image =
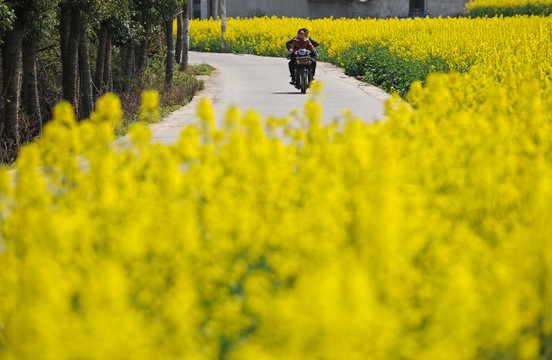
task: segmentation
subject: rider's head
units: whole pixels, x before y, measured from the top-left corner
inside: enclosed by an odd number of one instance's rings
[[[306,37],[306,31],[305,33],[304,29],[300,29],[298,32],[298,37],[302,39]]]
[[[309,32],[308,29],[304,28],[303,28],[299,30],[302,31],[300,30],[304,31],[305,33],[307,37]]]

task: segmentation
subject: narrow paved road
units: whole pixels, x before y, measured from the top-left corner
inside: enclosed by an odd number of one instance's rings
[[[286,59],[245,55],[204,53],[190,52],[190,63],[206,63],[212,65],[216,70],[211,76],[205,79],[206,87],[190,104],[175,112],[158,124],[151,126],[155,142],[170,143],[176,140],[182,127],[197,120],[195,112],[200,97],[209,97],[213,101],[218,120],[222,121],[226,109],[231,105],[238,105],[242,110],[257,109],[264,116],[286,117],[293,108],[302,111],[307,95],[303,95],[289,83],[289,73]],[[376,87],[370,86],[344,75],[343,70],[330,64],[319,63],[315,79],[324,83],[323,109],[325,122],[327,123],[340,116],[344,108],[350,109],[354,115],[368,121],[383,118],[383,101],[390,96]]]

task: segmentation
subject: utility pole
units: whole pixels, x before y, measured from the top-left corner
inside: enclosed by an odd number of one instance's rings
[[[226,53],[226,44],[224,36],[225,36],[226,28],[226,0],[219,0],[219,7],[221,22],[221,51],[222,53]]]

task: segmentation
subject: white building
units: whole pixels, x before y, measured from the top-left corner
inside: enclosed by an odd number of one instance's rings
[[[464,7],[469,0],[227,0],[227,17],[234,17],[279,16],[311,18],[323,18],[332,16],[336,18],[345,17],[352,18],[363,17],[378,18],[420,16],[443,17],[464,15]],[[190,17],[205,19],[211,17],[217,18],[218,12],[218,0],[190,0]]]

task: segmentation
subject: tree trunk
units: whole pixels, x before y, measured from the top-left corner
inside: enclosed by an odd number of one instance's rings
[[[189,38],[189,8],[188,4],[184,7],[183,20],[183,45],[181,58],[180,67],[179,67],[181,71],[185,71],[187,69],[188,63]]]
[[[129,46],[125,45],[121,46],[119,49],[120,64],[119,64],[121,71],[122,74],[126,74],[127,70],[126,67],[127,61],[127,54]]]
[[[110,72],[109,77],[108,90],[109,92],[113,92],[114,90],[114,81],[113,72],[113,68],[114,67],[110,66]]]
[[[105,52],[105,58],[103,76],[103,89],[102,93],[107,91],[111,92],[113,91],[111,78],[112,72],[111,73],[112,65],[112,35],[110,31],[108,31],[107,34]]]
[[[127,48],[127,52],[125,60],[126,62],[124,75],[130,77],[133,73],[135,64],[134,63],[135,59],[134,46],[130,43]]]
[[[183,24],[182,7],[179,8],[179,13],[177,17],[177,31],[176,48],[175,59],[177,64],[180,64],[181,60],[183,43]]]
[[[165,30],[167,51],[166,64],[165,82],[165,86],[168,87],[172,86],[173,78],[174,74],[175,52],[175,46],[173,30],[173,22],[174,21],[170,20],[165,23]]]
[[[28,137],[33,138],[40,134],[42,126],[41,112],[39,99],[37,73],[36,58],[37,50],[35,42],[27,39],[23,39],[22,46],[23,81],[23,107],[30,120],[28,131]]]
[[[107,31],[107,27],[102,23],[99,34],[97,55],[96,64],[96,70],[94,78],[95,95],[95,99],[99,98],[102,94],[102,83],[104,75],[105,55],[106,51]]]
[[[0,134],[4,147],[11,149],[17,148],[19,144],[19,136],[18,131],[20,116],[19,116],[21,97],[22,54],[21,50],[22,46],[23,30],[22,24],[16,20],[12,29],[4,34],[2,49],[2,76],[4,99],[4,111],[3,122],[0,126]]]
[[[71,11],[71,20],[69,36],[67,46],[67,50],[65,58],[65,62],[63,65],[63,95],[64,99],[70,102],[74,109],[75,113],[78,113],[78,48],[82,25],[81,22],[81,15],[79,11]]]
[[[81,90],[82,100],[81,119],[88,119],[93,108],[94,101],[93,94],[92,79],[90,66],[89,51],[89,45],[86,33],[83,28],[80,36],[78,56],[79,60],[79,70]]]
[[[134,49],[134,45],[131,43],[126,46],[125,55],[122,59],[123,64],[124,62],[123,81],[123,91],[125,91],[129,88],[133,73],[135,57]]]
[[[71,9],[67,6],[61,6],[60,25],[60,43],[61,55],[62,67],[66,62],[70,32],[71,16]]]
[[[135,70],[138,72],[140,72],[141,62],[140,56],[141,52],[141,43],[139,44],[135,44],[134,47],[134,52],[135,58],[134,62]]]
[[[148,34],[146,33],[140,43],[140,45],[137,49],[136,54],[136,66],[139,72],[142,73],[144,72],[148,65],[148,59],[147,54],[148,46],[148,42],[147,38]]]
[[[220,13],[221,25],[221,52],[225,54],[227,50],[226,47],[225,35],[226,29],[226,0],[220,0],[219,2],[220,10],[219,8]]]

